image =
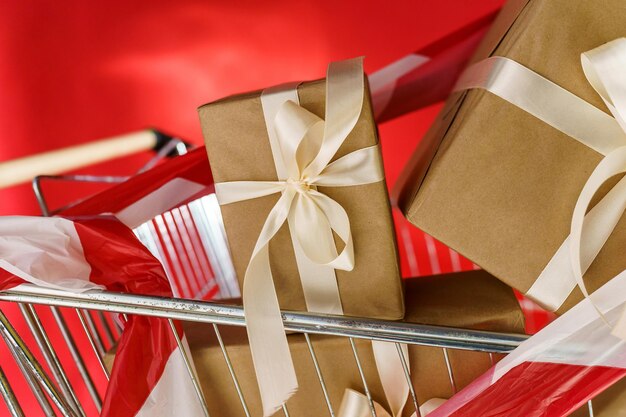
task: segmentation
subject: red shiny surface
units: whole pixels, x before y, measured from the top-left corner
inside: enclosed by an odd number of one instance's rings
[[[625,369],[601,366],[585,366],[556,363],[534,362],[524,362],[509,371],[492,385],[486,387],[471,401],[452,413],[447,413],[445,409],[432,413],[436,416],[457,417],[560,417],[569,415],[595,396],[626,375]],[[488,383],[484,377],[490,378],[492,374],[488,372],[477,380],[481,383]],[[476,383],[472,383],[466,390],[471,390]]]

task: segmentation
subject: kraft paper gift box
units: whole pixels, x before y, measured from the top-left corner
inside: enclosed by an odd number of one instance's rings
[[[603,155],[498,96],[481,88],[453,93],[436,121],[421,143],[404,172],[394,193],[400,207],[410,222],[470,259],[511,286],[530,296],[549,309],[562,313],[581,299],[583,293],[572,285],[555,302],[542,286],[532,286],[570,233],[573,210],[583,187]],[[495,56],[506,57],[530,69],[606,113],[607,108],[583,73],[580,54],[626,35],[626,4],[621,0],[516,0],[507,3],[474,57],[474,63]],[[591,293],[626,268],[626,217],[620,220],[583,278]],[[619,176],[608,182],[595,196],[591,207],[618,181]],[[534,101],[545,107],[553,106],[551,96],[544,96]],[[521,81],[511,77],[503,83],[514,86]],[[572,109],[566,106],[559,110],[566,113]]]
[[[241,286],[248,335],[266,417],[272,414],[296,391],[298,385],[280,315],[280,309],[392,319],[404,317],[403,293],[390,206],[369,94],[361,58],[330,63],[325,80],[275,86],[262,91],[229,97],[200,107],[199,115],[233,263]]]
[[[387,188],[384,180],[375,183],[348,187],[318,187],[319,191],[331,197],[345,209],[349,217],[355,251],[355,266],[351,272],[336,270],[336,278],[344,314],[386,319],[401,319],[404,315],[402,284],[399,271],[397,251]],[[262,91],[229,97],[203,106],[198,109],[213,177],[216,183],[235,181],[274,181],[278,179],[268,135],[261,98]],[[278,199],[278,194],[220,206],[235,269],[241,286],[255,244],[269,212]],[[286,223],[271,241],[269,247],[271,267],[279,303],[283,310],[307,311],[290,233]],[[332,160],[339,158],[355,150],[378,145],[377,129],[373,117],[368,88],[366,81],[364,102],[358,122]],[[300,83],[296,90],[301,106],[323,119],[325,111],[325,80]]]
[[[407,316],[403,321],[418,323],[514,333],[524,333],[524,321],[519,305],[511,289],[482,270],[407,280],[406,291]],[[186,323],[185,331],[211,415],[224,417],[245,416],[220,348],[210,325],[198,323]],[[335,413],[338,411],[345,389],[350,388],[364,394],[363,387],[348,339],[334,336],[311,335],[311,341],[323,375]],[[299,391],[286,403],[291,415],[312,416],[330,415],[328,410],[306,342],[302,335],[292,333],[288,338],[300,386]],[[432,398],[448,398],[453,394],[442,349],[431,347],[410,345],[409,356],[412,379],[420,405]],[[221,334],[252,416],[261,415],[261,405],[245,331],[241,328],[220,326]],[[491,365],[489,354],[480,352],[448,350],[456,386],[459,390],[487,370]],[[389,410],[375,366],[370,340],[354,339],[373,399]],[[403,415],[409,416],[414,410],[408,401]],[[496,361],[499,355],[494,355]]]

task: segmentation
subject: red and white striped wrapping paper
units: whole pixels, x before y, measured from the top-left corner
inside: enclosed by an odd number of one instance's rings
[[[222,271],[229,266],[220,265],[214,252],[220,248],[210,246],[225,246],[225,242],[215,242],[211,245],[207,241],[218,239],[206,228],[211,228],[209,216],[219,216],[219,207],[207,207],[212,202],[203,200],[215,190],[205,149],[198,148],[184,155],[168,160],[157,166],[63,210],[63,216],[113,214],[128,227],[133,228],[142,241],[163,264],[176,297],[212,300],[220,291],[231,298],[238,296],[238,292],[218,287],[217,275],[233,275],[228,271]]]
[[[585,299],[521,345],[486,373],[446,402],[429,416],[434,417],[559,417],[567,415],[626,375],[626,343],[611,334],[611,327],[601,318],[590,299]],[[591,295],[596,307],[604,314],[609,324],[615,325],[626,302],[626,274],[621,274]]]
[[[213,181],[205,149],[198,148],[182,156],[170,159],[163,163],[128,180],[63,210],[62,215],[67,216],[75,216],[94,215],[104,213],[112,213],[123,223],[130,228],[134,228],[151,219],[188,201],[213,192]]]
[[[137,239],[130,229],[113,217],[94,216],[69,219],[57,217],[49,218],[10,216],[0,219],[0,289],[7,289],[29,283],[45,287],[77,292],[106,289],[112,291],[170,297],[172,293],[162,265]],[[166,319],[131,315],[125,324],[105,396],[101,417],[164,416],[176,415],[197,416],[203,415],[202,407],[196,394],[171,328]],[[186,345],[181,325],[176,324],[178,335]]]

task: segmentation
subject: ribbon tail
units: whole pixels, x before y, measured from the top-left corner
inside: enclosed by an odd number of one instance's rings
[[[295,371],[282,321],[282,317],[271,270],[269,255],[269,242],[287,219],[294,197],[294,190],[286,189],[268,215],[254,249],[244,278],[243,291],[243,301],[247,332],[265,417],[274,414],[298,388]]]
[[[583,234],[581,238],[582,245],[580,254],[582,273],[584,274],[591,265],[609,238],[620,219],[623,211],[626,206],[626,178],[622,178],[585,216]],[[546,308],[552,311],[556,311],[561,307],[577,284],[574,271],[571,266],[570,255],[571,236],[568,236],[530,288],[525,295],[533,299]]]
[[[623,340],[626,340],[626,308],[625,306],[618,320],[612,330],[612,334],[617,337]],[[614,279],[620,279],[624,275],[626,275],[626,270],[621,273]]]
[[[408,356],[408,346],[404,344],[397,345],[396,343],[377,341],[372,341],[372,346],[376,365],[383,389],[393,416],[401,416],[409,395],[409,385],[405,376],[403,364],[397,346],[401,346],[400,351],[408,368],[409,359]]]
[[[270,267],[268,245],[260,249],[256,256],[250,261],[244,282],[243,296],[246,325],[252,357],[262,401],[264,417],[272,416],[282,406],[297,389],[298,385],[286,335],[282,323],[282,318]]]
[[[284,191],[285,186],[283,181],[234,181],[230,182],[215,183],[215,194],[220,205],[224,205],[246,200],[262,197]]]

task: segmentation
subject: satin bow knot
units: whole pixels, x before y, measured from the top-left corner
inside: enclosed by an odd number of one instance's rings
[[[304,180],[296,180],[291,178],[287,178],[286,185],[291,187],[297,192],[301,194],[308,192],[311,188],[311,184],[308,182]]]

